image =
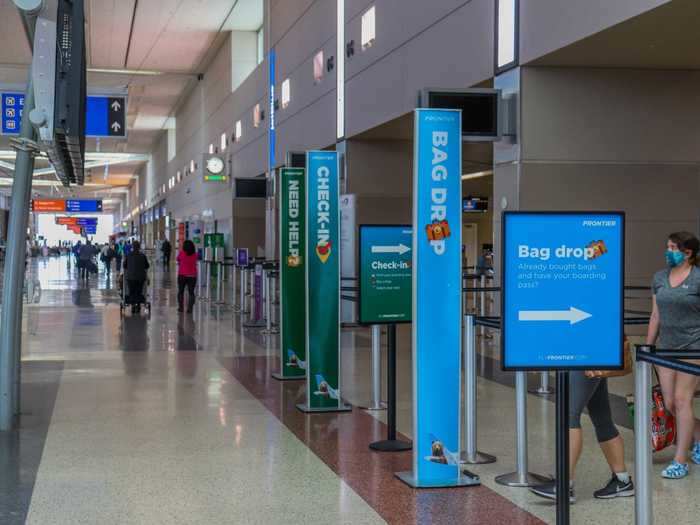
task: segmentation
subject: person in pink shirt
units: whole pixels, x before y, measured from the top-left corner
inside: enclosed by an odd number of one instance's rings
[[[195,299],[195,288],[197,280],[197,264],[198,258],[194,244],[191,240],[185,240],[181,249],[178,254],[176,259],[178,267],[178,293],[177,297],[178,303],[178,312],[182,312],[184,308],[184,296],[185,288],[187,288],[189,299],[187,310],[188,314],[192,312]]]

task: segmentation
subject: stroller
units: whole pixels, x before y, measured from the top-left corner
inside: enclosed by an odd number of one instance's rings
[[[136,298],[128,289],[128,284],[124,272],[122,271],[119,276],[118,283],[119,283],[120,303],[120,315],[124,316],[126,310],[130,305],[132,308],[132,312],[135,308],[137,314],[141,312],[141,307],[144,306],[147,314],[150,318],[151,310],[151,305],[149,292],[150,284],[150,277],[145,280],[140,294]]]

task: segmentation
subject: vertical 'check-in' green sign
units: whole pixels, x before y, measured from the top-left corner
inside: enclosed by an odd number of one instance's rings
[[[343,410],[340,385],[340,252],[339,189],[339,157],[337,152],[311,151],[307,153],[306,202],[307,233],[306,238],[305,263],[307,279],[306,297],[307,315],[307,388],[306,403],[298,408],[307,411],[328,411]]]
[[[305,171],[301,168],[283,168],[280,173],[281,187],[281,195],[279,215],[280,225],[281,327],[280,364],[280,373],[274,376],[280,379],[302,378],[306,373],[306,339],[305,335],[306,323],[305,290],[305,260],[304,256],[306,223],[305,218]]]

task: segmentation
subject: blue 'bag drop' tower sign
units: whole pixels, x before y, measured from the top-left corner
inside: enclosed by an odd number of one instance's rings
[[[462,475],[460,467],[460,396],[462,307],[461,250],[462,211],[461,184],[461,110],[417,109],[415,113],[413,211],[413,293],[412,338],[413,360],[413,471],[396,474],[401,480],[414,487],[447,487],[479,484],[478,479]]]
[[[504,212],[503,219],[502,366],[506,370],[590,370],[619,369],[623,368],[624,318],[624,214],[620,212],[568,212],[560,213],[540,212]]]

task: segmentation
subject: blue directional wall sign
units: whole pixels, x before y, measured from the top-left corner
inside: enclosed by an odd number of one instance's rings
[[[618,369],[623,367],[624,277],[624,213],[553,213],[505,212],[503,218],[502,349],[502,365],[505,370],[535,370]]]
[[[122,138],[126,137],[126,97],[89,96],[86,105],[86,137],[103,137]],[[19,134],[22,112],[24,105],[24,93],[2,93],[1,99],[2,105],[2,134]]]
[[[24,104],[24,95],[15,93],[2,93],[1,98],[2,120],[2,134],[19,134],[21,120]]]
[[[69,200],[71,199],[65,201],[65,211],[72,213],[84,213],[103,212],[103,204],[102,200]]]

